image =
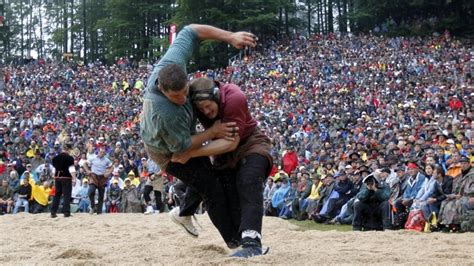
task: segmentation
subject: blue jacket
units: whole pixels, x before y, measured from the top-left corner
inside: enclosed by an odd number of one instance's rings
[[[426,178],[424,175],[419,172],[417,175],[417,176],[413,183],[411,183],[409,182],[411,178],[412,177],[408,177],[406,181],[406,188],[403,194],[403,199],[415,199],[423,184]]]

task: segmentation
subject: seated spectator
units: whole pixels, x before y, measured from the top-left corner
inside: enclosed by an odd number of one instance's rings
[[[283,201],[283,203],[280,211],[278,215],[279,217],[284,219],[288,219],[292,218],[292,210],[291,208],[292,204],[296,197],[297,193],[297,186],[298,184],[297,179],[293,179],[290,183],[290,189],[287,194]]]
[[[430,175],[432,176],[430,180],[434,180],[434,184],[429,186],[429,189],[422,196],[418,198],[415,202],[423,212],[424,217],[428,222],[433,214],[437,217],[439,217],[439,211],[442,201],[446,200],[446,195],[451,194],[452,190],[452,178],[444,175],[442,167],[438,165],[432,166],[433,170],[431,175],[429,169],[425,170],[427,175]]]
[[[119,183],[117,179],[113,179],[111,185],[108,190],[107,200],[106,205],[106,212],[108,213],[112,212],[113,213],[120,212],[120,208],[119,208],[121,201],[122,192],[119,186]]]
[[[390,208],[388,202],[390,195],[390,191],[388,187],[382,184],[372,175],[369,175],[364,178],[362,187],[356,197],[357,198],[354,203],[354,218],[352,224],[354,231],[361,231],[390,229],[391,225],[389,215]]]
[[[34,214],[41,213],[47,211],[48,205],[52,202],[49,197],[51,191],[50,187],[50,183],[49,181],[45,181],[40,185],[36,185],[33,179],[30,179],[31,191],[32,196],[31,197],[31,207],[32,211],[30,211]]]
[[[442,201],[439,218],[439,222],[447,228],[455,231],[460,229],[460,227],[462,216],[470,211],[474,210],[473,197],[474,199],[474,168],[470,164],[468,157],[462,157],[460,161],[461,164],[462,174],[457,177],[453,181],[453,188],[451,194],[446,195],[446,200]]]
[[[300,184],[298,188],[297,194],[292,204],[292,215],[294,219],[300,220],[304,220],[308,217],[305,209],[307,205],[307,199],[311,194],[312,190],[316,191],[320,182],[319,178],[315,173],[311,176],[308,172],[303,174],[303,179]]]
[[[285,204],[285,199],[288,195],[289,192],[291,188],[291,185],[287,177],[279,177],[281,178],[277,181],[280,182],[281,180],[281,186],[277,189],[273,195],[271,204],[267,210],[267,211],[266,215],[271,216],[278,216],[278,215]]]
[[[322,219],[325,221],[333,219],[335,216],[339,214],[342,207],[345,204],[354,196],[354,186],[353,182],[349,179],[344,171],[341,171],[338,176],[334,190],[338,193],[338,197],[328,201],[328,206],[326,212],[321,214]]]
[[[82,181],[82,185],[76,196],[79,198],[78,207],[78,212],[83,212],[85,213],[89,211],[90,201],[88,194],[89,186],[89,182],[87,178],[83,178]]]
[[[140,185],[140,179],[136,177],[134,172],[132,170],[128,172],[127,178],[131,181],[131,185],[133,185],[136,189],[137,187],[137,190]]]
[[[125,180],[125,186],[122,191],[121,202],[121,209],[123,213],[137,213],[141,212],[141,208],[140,201],[138,194],[138,192],[135,186],[131,184],[131,180],[127,177]]]
[[[2,179],[2,184],[0,187],[0,215],[11,212],[13,204],[13,192],[8,185],[8,180],[4,179],[3,181]]]
[[[334,189],[336,183],[334,178],[332,175],[328,175],[327,177],[323,179],[323,185],[319,192],[320,197],[315,203],[314,209],[311,213],[308,211],[309,205],[307,209],[309,216],[316,222],[326,221],[322,215],[326,214],[328,208],[329,200],[332,199],[337,198],[339,195]]]
[[[275,184],[272,177],[268,177],[267,180],[264,190],[263,194],[264,206],[264,210],[267,209],[268,205],[271,203],[271,197],[270,193],[275,185]]]
[[[350,193],[350,198],[348,202],[342,206],[340,213],[328,223],[332,224],[352,224],[352,222],[354,214],[354,201],[355,203],[357,193],[359,192],[362,185],[363,185],[361,176],[361,172],[357,171],[355,171],[351,176],[350,174],[350,178],[354,185],[353,186]],[[365,176],[369,174],[364,172]]]
[[[18,191],[18,194],[17,199],[15,202],[15,206],[13,211],[13,215],[14,214],[18,213],[20,207],[24,207],[24,212],[27,213],[29,212],[29,200],[31,197],[32,189],[28,178],[24,178],[20,187]]]
[[[403,196],[396,201],[395,205],[397,212],[405,213],[406,214],[409,212],[414,200],[423,186],[426,179],[426,177],[419,171],[418,167],[415,163],[411,162],[407,164],[408,171],[408,175],[405,180],[405,188],[403,192]],[[406,221],[400,221],[402,225]]]

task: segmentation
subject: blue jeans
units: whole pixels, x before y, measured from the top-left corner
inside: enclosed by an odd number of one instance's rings
[[[15,203],[15,208],[14,206],[13,214],[16,214],[21,206],[24,206],[24,212],[27,213],[29,212],[29,203],[27,199],[23,198],[19,198]]]

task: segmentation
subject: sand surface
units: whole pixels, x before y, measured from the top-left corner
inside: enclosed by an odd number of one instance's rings
[[[297,226],[277,218],[264,217],[264,244],[271,247],[270,254],[246,260],[229,258],[230,250],[226,248],[224,243],[206,215],[198,215],[202,228],[200,238],[191,238],[169,220],[167,214],[158,214],[146,216],[142,214],[110,214],[102,215],[76,214],[71,218],[66,219],[61,216],[52,220],[48,214],[31,215],[21,213],[16,215],[8,215],[0,216],[0,265],[25,265],[38,264],[42,265],[61,264],[75,265],[116,264],[140,265],[153,264],[269,264],[292,265],[349,264],[377,264],[474,265],[474,233],[454,234],[432,233],[431,234],[402,231],[374,232],[299,231]]]

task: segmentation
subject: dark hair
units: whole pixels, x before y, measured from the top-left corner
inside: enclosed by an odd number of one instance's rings
[[[433,171],[436,171],[438,175],[442,175],[444,178],[444,170],[441,165],[437,164],[436,165],[432,165]],[[437,178],[437,176],[434,176],[434,178]]]
[[[187,82],[187,77],[184,71],[179,65],[175,64],[169,64],[162,68],[159,73],[157,81],[162,90],[167,91],[180,91],[186,86]]]
[[[219,101],[218,84],[212,80],[207,78],[201,77],[203,78],[198,78],[191,81],[189,89],[189,92],[191,96],[193,103],[195,103],[206,100],[216,101],[217,102]]]

